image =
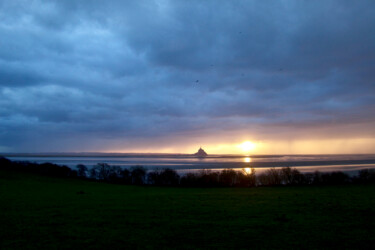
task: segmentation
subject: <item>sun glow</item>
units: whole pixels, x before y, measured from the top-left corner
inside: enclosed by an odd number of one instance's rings
[[[248,141],[247,141],[243,142],[244,143],[238,145],[238,146],[242,151],[247,153],[255,149],[256,145],[255,143]]]
[[[245,163],[250,163],[251,162],[251,158],[249,157],[245,157],[244,160]]]

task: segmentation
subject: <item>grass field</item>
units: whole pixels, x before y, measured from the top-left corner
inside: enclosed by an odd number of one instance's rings
[[[375,185],[362,186],[298,187],[242,188],[170,188],[125,186],[70,179],[59,179],[1,171],[0,176],[0,249],[46,248],[50,249],[73,248],[105,248],[109,249],[130,248],[227,248],[235,249],[244,248],[306,248],[310,249],[327,248],[372,248],[375,244]]]

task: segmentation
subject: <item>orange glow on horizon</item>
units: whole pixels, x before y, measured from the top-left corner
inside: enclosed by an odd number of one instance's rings
[[[168,140],[161,142],[156,142],[145,144],[142,143],[124,146],[120,150],[117,148],[97,149],[96,152],[121,153],[147,153],[192,154],[197,152],[200,146],[206,151],[208,155],[221,154],[232,154],[243,155],[247,157],[250,155],[272,154],[276,155],[285,154],[375,154],[375,138],[359,138],[337,139],[297,140],[268,140],[246,141],[239,144],[235,138],[223,138],[222,142],[218,141],[218,138],[212,138],[208,137],[193,141],[176,140],[172,143]]]

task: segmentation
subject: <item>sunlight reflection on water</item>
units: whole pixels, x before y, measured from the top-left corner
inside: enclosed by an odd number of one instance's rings
[[[251,168],[244,168],[244,172],[247,174],[251,174],[252,170],[251,172]]]
[[[251,158],[249,157],[245,157],[244,160],[245,163],[250,163],[251,162]]]

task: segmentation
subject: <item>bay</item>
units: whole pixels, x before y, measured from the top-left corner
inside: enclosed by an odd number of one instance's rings
[[[182,173],[204,170],[219,171],[223,169],[231,168],[237,170],[241,170],[245,168],[255,168],[258,174],[270,168],[293,167],[304,173],[318,171],[324,172],[341,171],[352,173],[362,169],[375,169],[375,155],[370,154],[320,155],[210,155],[204,158],[200,158],[187,154],[139,154],[95,153],[50,153],[48,154],[5,154],[4,156],[13,161],[27,161],[39,163],[45,163],[47,162],[67,166],[73,169],[79,164],[83,164],[90,168],[94,166],[98,163],[106,163],[112,166],[118,166],[128,168],[135,166],[142,166],[149,170],[165,168],[170,168]]]

